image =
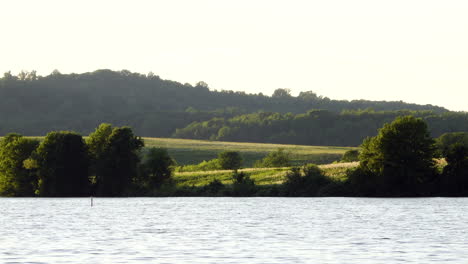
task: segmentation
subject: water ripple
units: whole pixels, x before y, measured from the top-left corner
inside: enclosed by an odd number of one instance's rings
[[[468,258],[468,243],[464,233],[468,226],[468,199],[455,198],[401,199],[328,198],[160,198],[94,199],[94,207],[89,207],[89,199],[19,199],[1,198],[0,203],[0,263],[230,263],[282,263],[421,263],[426,262],[449,263],[460,263]]]

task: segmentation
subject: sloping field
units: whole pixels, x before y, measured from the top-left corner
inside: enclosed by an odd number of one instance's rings
[[[203,186],[216,179],[220,180],[224,184],[232,184],[232,170],[219,170],[217,171],[182,172],[176,172],[174,175],[174,180],[177,186]],[[238,170],[247,174],[254,180],[257,185],[281,184],[284,180],[285,175],[290,170],[289,166],[284,168],[249,168]],[[343,163],[320,165],[319,166],[324,172],[326,176],[339,180],[344,180],[346,170],[358,166],[359,162],[353,162],[351,163]]]
[[[243,167],[251,167],[255,161],[261,159],[270,152],[281,148],[290,153],[293,164],[298,165],[306,163],[326,164],[339,159],[345,151],[357,148],[345,147],[311,146],[256,143],[230,142],[199,140],[164,138],[143,138],[145,142],[145,147],[162,147],[167,148],[171,156],[176,159],[179,165],[197,164],[205,160],[209,160],[217,157],[218,153],[227,150],[240,152],[244,160]]]
[[[176,160],[179,165],[188,165],[197,164],[205,160],[215,159],[219,153],[226,150],[241,152],[240,153],[243,158],[243,167],[253,167],[254,162],[266,156],[270,152],[275,151],[281,148],[290,153],[293,166],[301,165],[307,163],[324,164],[328,164],[340,159],[346,150],[358,149],[354,147],[318,146],[295,145],[279,144],[257,143],[233,142],[214,141],[202,140],[181,139],[167,138],[152,138],[144,137],[145,147],[160,147],[167,148],[171,156]],[[28,137],[41,140],[45,137]]]

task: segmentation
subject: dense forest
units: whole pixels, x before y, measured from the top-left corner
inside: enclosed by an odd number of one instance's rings
[[[230,91],[211,91],[206,83],[200,82],[194,85],[165,80],[151,73],[145,75],[126,71],[99,70],[94,72],[79,74],[62,74],[57,70],[47,76],[38,76],[35,71],[25,72],[14,75],[8,72],[0,80],[0,96],[2,100],[0,107],[0,134],[4,135],[10,132],[15,132],[27,135],[44,135],[51,130],[71,130],[87,134],[102,122],[110,122],[118,126],[129,125],[141,136],[163,137],[174,136],[193,137],[189,131],[191,123],[218,120],[229,129],[233,123],[243,123],[243,119],[252,118],[267,122],[271,119],[273,127],[287,124],[293,126],[306,126],[307,131],[321,134],[321,136],[312,136],[312,139],[292,142],[284,140],[298,128],[273,128],[277,133],[265,135],[263,141],[312,144],[355,145],[359,143],[363,135],[371,135],[375,133],[375,129],[394,117],[395,113],[368,115],[364,118],[360,115],[341,112],[350,110],[371,109],[378,111],[394,111],[404,109],[415,111],[432,111],[433,115],[449,112],[444,108],[435,106],[410,104],[399,101],[395,102],[356,100],[352,101],[334,100],[320,96],[311,91],[302,92],[297,96],[291,96],[289,89],[276,89],[272,96]],[[224,135],[225,129],[218,130],[203,136],[193,135],[194,138],[204,138],[255,141],[260,140],[247,138],[243,134],[236,138],[230,133]],[[361,126],[367,127],[347,143],[331,137],[346,138],[349,131]],[[307,125],[312,116],[318,116],[324,126],[320,129],[315,129],[316,125]],[[329,134],[330,126],[336,126],[344,121],[334,133]],[[444,132],[467,129],[456,126]],[[320,109],[328,112],[308,112],[312,109]],[[334,121],[324,116],[337,117]],[[281,120],[298,120],[298,122],[281,121]],[[355,123],[356,119],[363,121]],[[273,121],[278,119],[282,122]]]
[[[311,110],[304,114],[281,113],[264,112],[240,115],[230,118],[217,117],[207,121],[195,122],[182,129],[177,129],[173,136],[179,138],[205,139],[228,141],[274,143],[310,145],[349,146],[358,146],[367,136],[373,136],[377,133],[377,129],[399,116],[410,115],[422,118],[427,122],[432,136],[437,138],[444,133],[464,131],[468,131],[468,113],[447,112],[438,114],[433,111],[382,111],[378,112],[369,110],[359,111],[353,111],[349,110],[339,113],[323,110]]]

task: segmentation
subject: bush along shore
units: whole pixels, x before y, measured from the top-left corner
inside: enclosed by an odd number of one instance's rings
[[[164,148],[144,148],[144,141],[135,135],[130,127],[114,127],[109,124],[102,124],[86,138],[76,133],[67,131],[51,132],[41,141],[16,134],[8,134],[0,140],[0,195],[15,197],[71,197],[90,196],[111,197],[134,196],[232,196],[243,197],[258,196],[313,197],[340,196],[383,197],[468,196],[468,143],[466,133],[446,133],[436,140],[431,137],[425,120],[411,116],[404,116],[384,125],[375,137],[366,138],[358,151],[353,148],[343,155],[342,161],[327,165],[307,164],[291,167],[291,153],[282,149],[272,151],[261,159],[249,164],[255,164],[255,168],[242,168],[243,158],[237,151],[221,151],[217,158],[194,165],[180,167]]]

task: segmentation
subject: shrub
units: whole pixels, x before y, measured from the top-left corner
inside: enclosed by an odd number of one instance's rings
[[[369,197],[377,196],[379,192],[377,188],[378,186],[377,180],[377,176],[373,174],[368,170],[366,170],[361,167],[356,168],[348,169],[346,173],[347,177],[347,182],[351,192],[356,196]]]
[[[265,157],[261,160],[256,162],[254,166],[257,167],[287,167],[291,166],[290,161],[291,163],[290,154],[290,153],[284,151],[284,149],[278,149],[277,151],[271,152]]]
[[[220,195],[225,188],[225,186],[220,180],[216,179],[214,179],[208,184],[203,187],[203,193],[208,195],[213,196]]]
[[[320,168],[313,164],[308,164],[300,168],[292,168],[286,175],[286,179],[282,186],[283,186],[283,190],[286,196],[317,196],[319,189],[326,185],[332,181],[327,177],[326,177]]]
[[[246,174],[244,172],[240,172],[234,171],[232,175],[233,181],[232,188],[233,196],[251,196],[255,194],[257,190],[256,186],[253,180]]]
[[[352,162],[359,161],[359,151],[357,150],[347,150],[343,155],[341,159],[341,162]]]
[[[177,167],[176,170],[178,172],[187,172],[200,171],[204,171],[221,170],[221,167],[218,159],[211,159],[213,160],[203,161],[201,163],[194,165],[188,165]]]
[[[225,151],[218,154],[218,160],[219,164],[222,169],[231,170],[236,170],[240,168],[242,164],[242,158],[239,153],[240,152],[230,151]]]

